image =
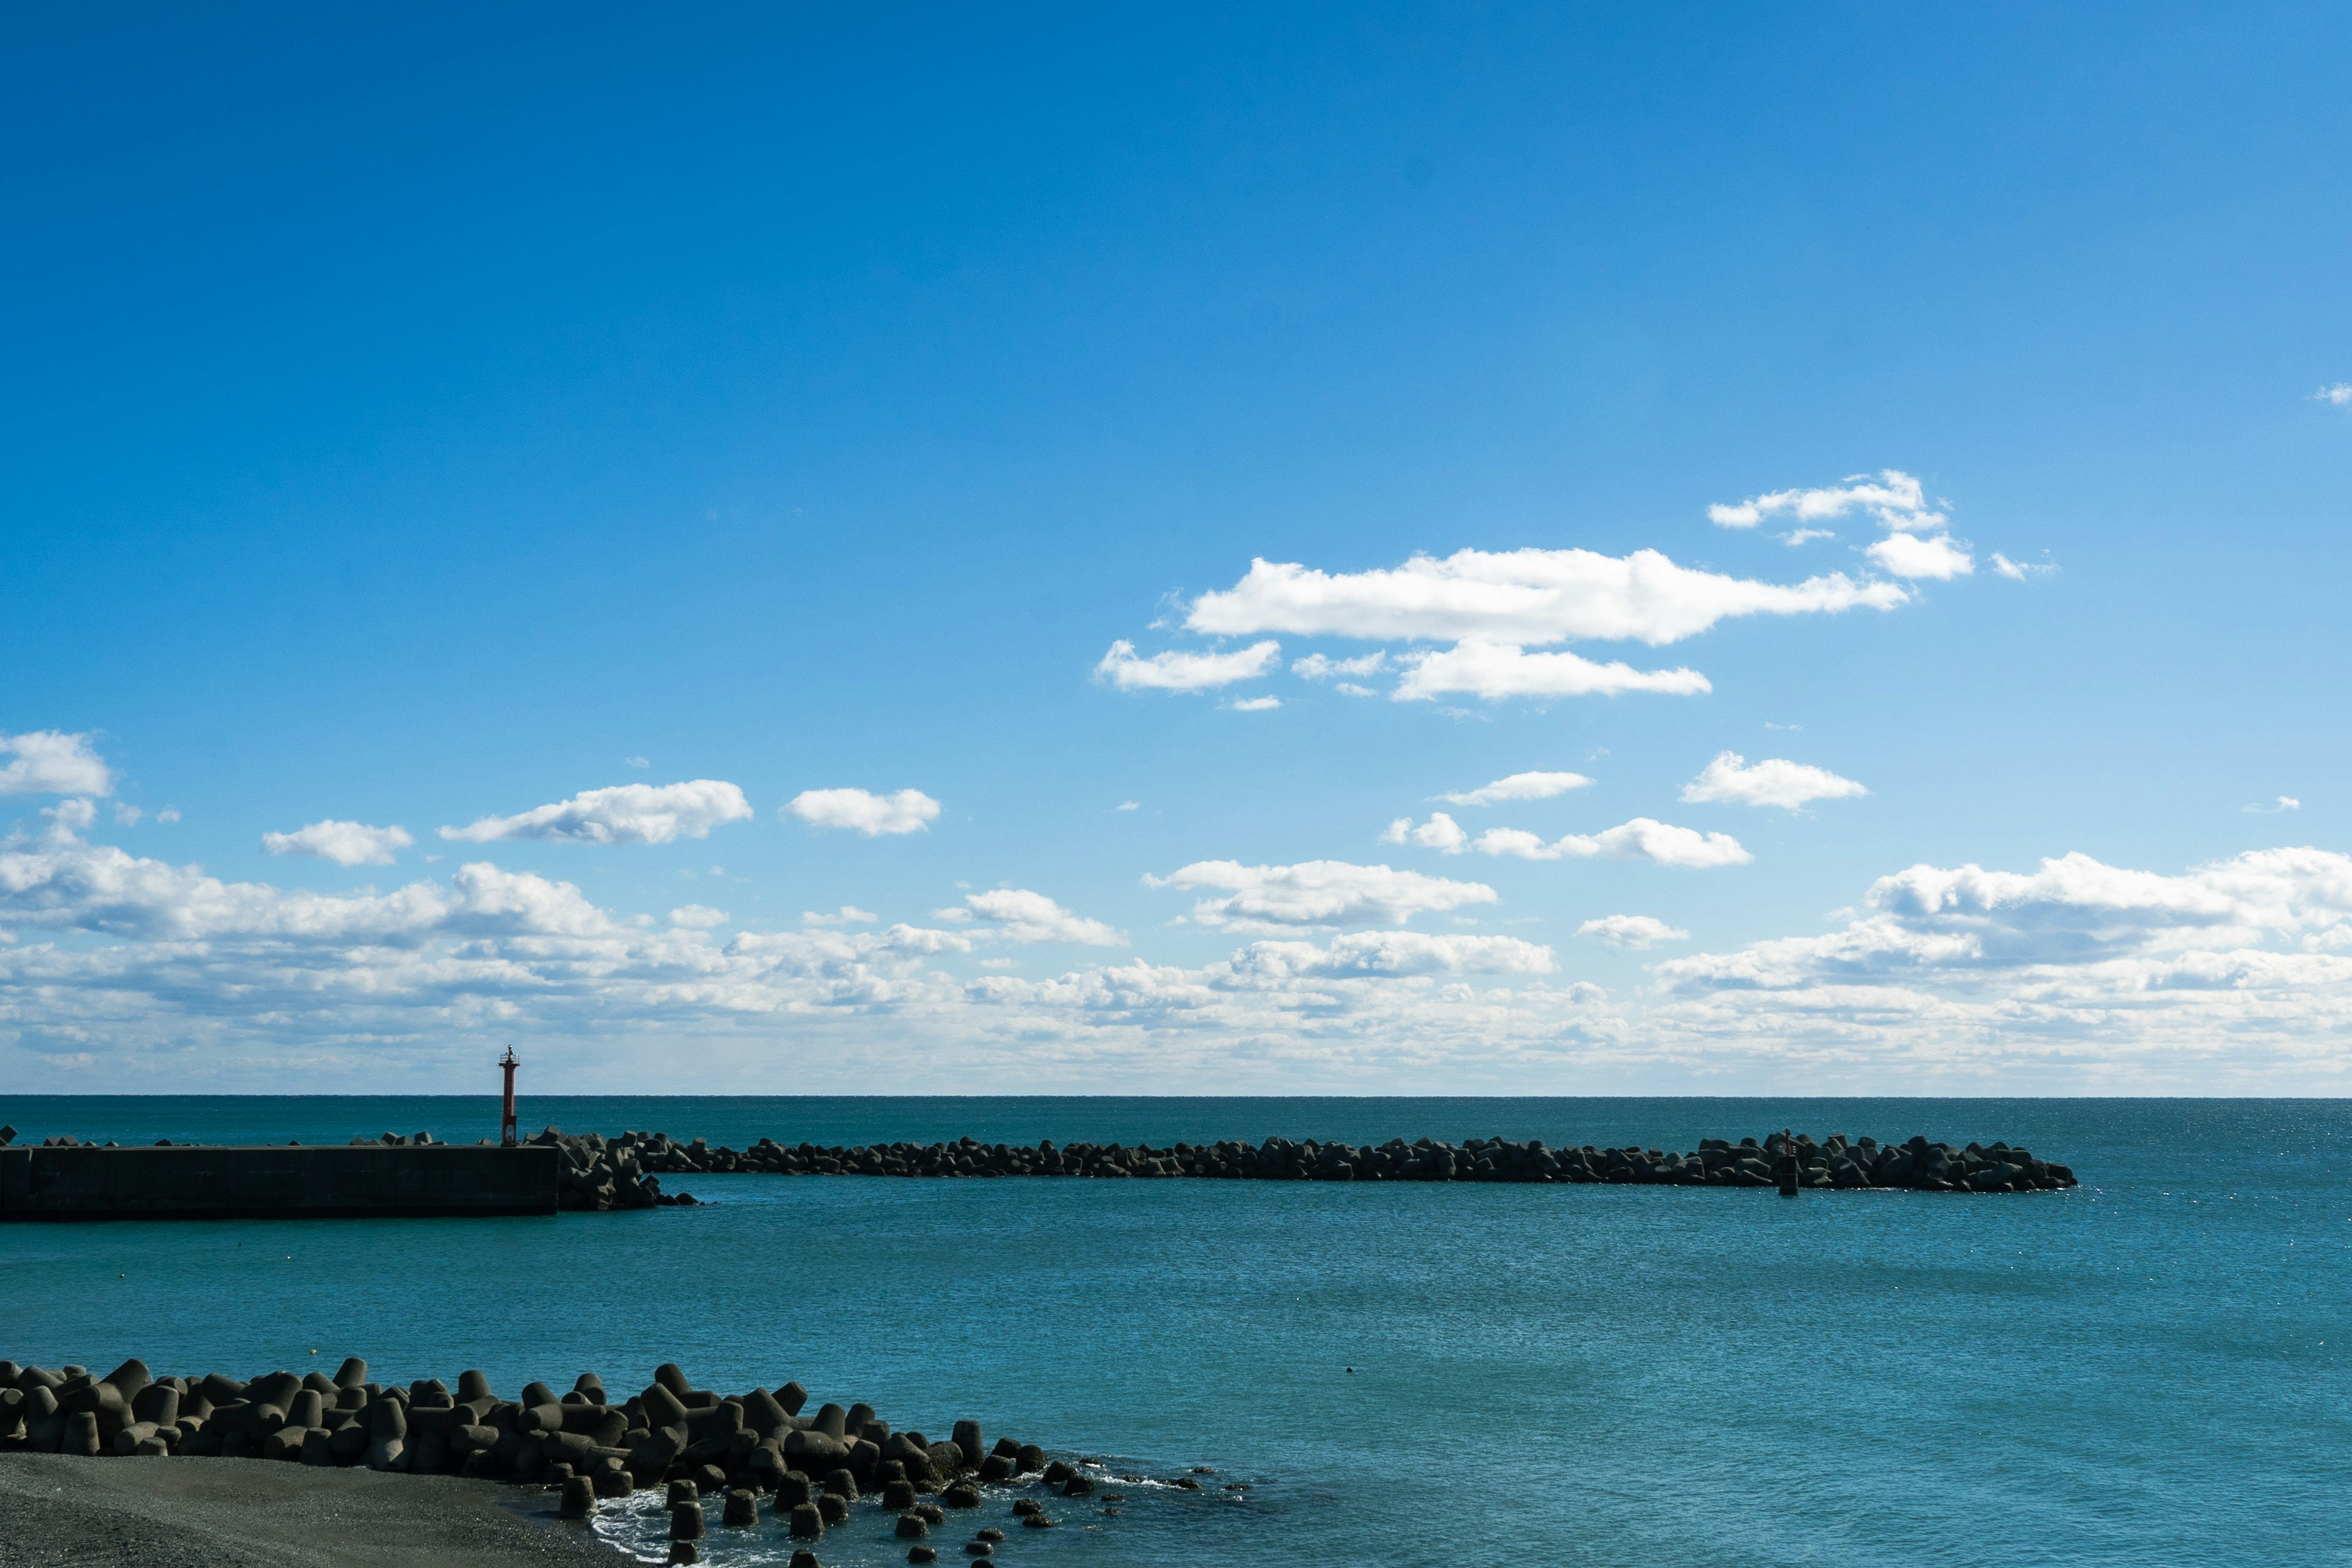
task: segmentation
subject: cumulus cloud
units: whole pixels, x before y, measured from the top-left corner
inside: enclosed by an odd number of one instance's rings
[[[2046,859],[2032,873],[1990,871],[1973,864],[1951,870],[1921,864],[1875,881],[1865,899],[1869,912],[1828,935],[1759,942],[1733,954],[1702,954],[1660,967],[1669,984],[1685,988],[1780,989],[1823,982],[1875,983],[1933,973],[1953,981],[1999,972],[2077,970],[2092,983],[2191,984],[2231,967],[2212,961],[2268,942],[2284,942],[2309,955],[2335,945],[2352,920],[2352,858],[2310,847],[2249,852],[2175,876],[2111,867],[2080,852]]]
[[[1890,468],[1874,479],[1868,475],[1853,475],[1837,486],[1811,489],[1797,489],[1760,495],[1737,503],[1711,505],[1707,510],[1710,521],[1726,528],[1753,528],[1768,518],[1787,518],[1801,522],[1818,522],[1861,510],[1892,531],[1924,531],[1943,528],[1948,519],[1929,506],[1919,479]]]
[[[437,831],[443,839],[471,842],[528,840],[608,845],[665,844],[681,837],[703,838],[717,826],[750,818],[753,814],[740,789],[731,783],[704,779],[659,786],[627,784],[587,791],[571,798],[509,816],[485,816],[464,827],[444,826]]]
[[[785,805],[783,811],[814,826],[854,829],[870,837],[903,835],[923,830],[940,814],[940,803],[920,791],[910,788],[886,795],[854,787],[803,791]]]
[[[1185,692],[1210,689],[1264,676],[1279,662],[1280,644],[1273,640],[1261,641],[1243,649],[1228,652],[1164,651],[1146,658],[1138,657],[1132,642],[1116,640],[1096,668],[1095,674],[1122,690],[1161,690]]]
[[[2338,407],[2352,405],[2352,383],[2339,383],[2320,387],[2313,395],[2314,399]]]
[[[1467,836],[1450,816],[1443,812],[1433,814],[1428,822],[1416,826],[1410,816],[1394,819],[1381,837],[1380,842],[1397,845],[1412,844],[1446,853],[1459,853],[1467,843]]]
[[[2241,809],[2247,813],[2263,814],[2299,811],[2302,803],[2295,797],[2281,795],[2274,797],[2274,803],[2271,805],[2252,805]]]
[[[272,856],[299,855],[319,858],[344,866],[393,864],[397,851],[413,846],[414,838],[398,826],[377,827],[352,821],[326,819],[304,826],[291,833],[266,832],[262,837],[263,848]]]
[[[1749,766],[1739,753],[1725,750],[1680,792],[1685,803],[1734,803],[1795,810],[1815,799],[1858,797],[1869,794],[1863,784],[1820,768],[1782,759],[1768,759]]]
[[[1793,1072],[1843,1092],[2346,1092],[2352,1071],[2352,857],[2310,848],[2259,850],[2166,876],[2064,856],[2023,873],[1917,867],[1881,880],[1841,928],[1654,964],[1649,995],[1621,1001],[1591,983],[1556,984],[1549,950],[1507,937],[1378,930],[1307,942],[1294,917],[1224,957],[1188,966],[1138,959],[1042,976],[942,971],[991,936],[986,923],[724,934],[616,919],[566,884],[478,863],[391,891],[324,896],[224,880],[80,838],[93,814],[70,800],[1,847],[0,1048],[20,1083],[179,1086],[193,1061],[205,1084],[263,1084],[292,1059],[428,1074],[479,1059],[508,1038],[562,1040],[623,1069],[656,1074],[683,1043],[728,1068],[770,1064],[779,1027],[810,1047],[794,1068],[848,1092],[884,1087],[919,1068],[940,1084],[982,1089],[1019,1074],[1177,1091],[1210,1074],[1280,1093],[1373,1082],[1430,1092],[1611,1085],[1654,1092],[1702,1071],[1731,1083],[1780,1081]],[[1200,885],[1239,893],[1232,875]]]
[[[1281,700],[1272,694],[1245,700],[1236,700],[1222,705],[1232,711],[1246,712],[1266,711],[1279,709],[1282,705]]]
[[[962,905],[936,911],[936,918],[953,923],[985,921],[1004,940],[1018,943],[1064,942],[1097,946],[1125,946],[1127,936],[1103,921],[1076,915],[1045,895],[1027,889],[1002,889],[968,895]]]
[[[838,910],[829,913],[804,911],[799,918],[804,925],[818,927],[835,927],[856,923],[876,923],[879,917],[872,912],[849,904],[844,904]]]
[[[1291,668],[1294,672],[1309,680],[1325,680],[1343,677],[1365,677],[1382,671],[1389,665],[1386,650],[1377,650],[1368,654],[1344,659],[1333,659],[1322,654],[1312,654],[1293,662]]]
[[[692,930],[708,930],[726,924],[730,918],[726,911],[698,904],[688,904],[670,910],[668,918],[671,925]]]
[[[1129,800],[1122,802],[1113,809],[1118,812],[1132,812],[1140,809],[1140,803],[1133,800]]]
[[[1830,530],[1800,528],[1790,531],[1780,536],[1783,542],[1792,547],[1800,546],[1816,540],[1833,539],[1837,537],[1835,531]]]
[[[1192,631],[1223,637],[1277,631],[1391,641],[1474,639],[1517,647],[1575,639],[1633,639],[1657,646],[1696,636],[1727,617],[1838,612],[1861,607],[1891,609],[1909,601],[1907,592],[1896,584],[1826,574],[1788,586],[1681,567],[1654,549],[1615,557],[1583,550],[1524,549],[1502,553],[1465,549],[1444,559],[1416,555],[1401,567],[1340,574],[1257,559],[1233,589],[1205,593],[1188,608],[1185,624]]]
[[[1948,533],[1925,538],[1898,531],[1872,544],[1865,553],[1889,574],[1908,579],[1950,580],[1973,574],[1974,562],[1966,549],[1955,544]]]
[[[2032,577],[2054,574],[2058,569],[2055,564],[2045,563],[2019,563],[1996,551],[1990,557],[1995,572],[2005,578],[2022,582]]]
[[[1417,915],[1498,901],[1499,894],[1484,884],[1450,880],[1375,865],[1321,860],[1285,866],[1250,865],[1224,860],[1198,862],[1181,868],[1165,878],[1144,877],[1148,888],[1222,889],[1231,896],[1197,900],[1189,918],[1200,925],[1249,931],[1325,926],[1402,925]]]
[[[1619,660],[1601,665],[1570,652],[1528,653],[1516,646],[1466,639],[1449,649],[1405,656],[1406,673],[1391,695],[1394,700],[1431,700],[1442,694],[1465,693],[1486,699],[1615,695],[1634,690],[1686,695],[1712,690],[1706,677],[1688,668],[1643,672]]]
[[[1574,772],[1551,772],[1531,771],[1511,774],[1470,791],[1444,794],[1437,797],[1458,806],[1485,806],[1503,802],[1544,799],[1593,784],[1592,778]]]
[[[1595,937],[1614,947],[1632,950],[1643,950],[1661,942],[1687,941],[1690,933],[1653,917],[1620,914],[1588,920],[1579,926],[1578,936]]]
[[[40,837],[0,845],[0,918],[36,927],[58,927],[142,940],[193,941],[302,940],[406,945],[438,931],[579,935],[604,933],[614,922],[585,901],[573,885],[502,871],[485,863],[462,867],[449,889],[420,882],[387,894],[326,895],[281,890],[266,884],[225,882],[205,875],[200,868],[131,857],[117,847],[91,845],[77,835],[89,825],[87,814],[59,813]]]
[[[111,793],[113,780],[108,768],[91,747],[89,734],[38,730],[16,735],[0,734],[0,755],[15,759],[0,766],[0,795],[47,794],[105,796]]]
[[[1479,835],[1471,847],[1489,856],[1541,860],[1570,858],[1642,858],[1663,865],[1703,869],[1748,863],[1753,858],[1732,836],[1717,832],[1704,833],[1640,816],[1596,835],[1570,835],[1547,844],[1538,835],[1520,829],[1495,828]]]

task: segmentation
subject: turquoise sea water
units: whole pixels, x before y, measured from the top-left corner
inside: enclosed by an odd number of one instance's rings
[[[1777,1130],[2020,1142],[2077,1171],[2074,1193],[1983,1196],[1627,1187],[727,1177],[685,1179],[708,1208],[532,1220],[0,1226],[0,1357],[251,1373],[364,1354],[387,1380],[484,1368],[502,1392],[594,1369],[617,1390],[673,1358],[708,1387],[803,1381],[817,1399],[867,1400],[896,1425],[940,1433],[956,1418],[1158,1477],[1214,1466],[1201,1495],[1130,1485],[1122,1513],[1056,1500],[1062,1530],[1010,1532],[1005,1564],[1576,1564],[1685,1568],[1799,1564],[2352,1564],[2352,1105],[2335,1100],[525,1099],[523,1125],[788,1142],[1123,1140],[1501,1136],[1672,1148]],[[327,1142],[394,1129],[467,1141],[496,1131],[494,1099],[57,1099],[0,1096],[0,1117],[29,1135]],[[903,1562],[879,1515],[826,1537],[827,1565]],[[744,1538],[713,1528],[711,1562],[782,1561],[780,1526]],[[934,1542],[952,1560],[973,1521],[956,1518]]]

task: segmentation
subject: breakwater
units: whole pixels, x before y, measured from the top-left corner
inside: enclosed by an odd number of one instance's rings
[[[394,1147],[171,1145],[128,1147],[50,1140],[37,1147],[0,1147],[0,1221],[281,1217],[310,1218],[473,1216],[554,1214],[560,1205],[562,1155],[551,1148],[432,1144]]]
[[[1739,1141],[1705,1139],[1689,1153],[1642,1148],[1551,1147],[1538,1140],[1470,1139],[1458,1145],[1425,1139],[1362,1145],[1271,1138],[1257,1145],[1235,1142],[1167,1146],[1040,1142],[1034,1148],[975,1141],[822,1147],[763,1138],[741,1151],[657,1132],[626,1131],[614,1138],[548,1129],[529,1141],[563,1151],[567,1207],[582,1195],[621,1191],[630,1180],[710,1173],[950,1177],[1192,1178],[1276,1180],[1551,1183],[1991,1193],[2055,1190],[2077,1184],[2072,1169],[2000,1142],[1956,1147],[1917,1136],[1899,1144],[1833,1134],[1822,1141],[1784,1131]]]
[[[502,1398],[479,1370],[399,1385],[370,1381],[366,1362],[352,1357],[332,1375],[275,1371],[245,1382],[218,1373],[156,1376],[137,1358],[100,1377],[77,1365],[52,1370],[0,1361],[0,1448],[101,1458],[210,1457],[466,1477],[560,1489],[565,1517],[591,1518],[604,1502],[650,1487],[667,1488],[674,1562],[693,1562],[707,1528],[757,1528],[764,1510],[793,1538],[814,1542],[862,1503],[897,1513],[896,1535],[911,1542],[909,1562],[930,1562],[935,1550],[919,1543],[954,1510],[980,1509],[991,1489],[1020,1491],[1010,1514],[1025,1530],[1055,1526],[1047,1498],[1082,1499],[1097,1492],[1096,1464],[1055,1458],[1036,1445],[1004,1436],[990,1441],[977,1419],[956,1420],[945,1438],[894,1428],[867,1405],[828,1403],[803,1415],[809,1394],[796,1382],[730,1395],[694,1387],[677,1365],[664,1363],[643,1390],[616,1400],[595,1373],[582,1374],[565,1394],[534,1382]],[[1003,1541],[1003,1531],[984,1528],[975,1539]],[[706,1499],[720,1502],[719,1518],[705,1518]],[[1189,1475],[1167,1484],[1197,1491]]]

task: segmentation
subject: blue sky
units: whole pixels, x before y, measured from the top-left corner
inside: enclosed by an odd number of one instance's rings
[[[0,53],[0,112],[17,153],[4,216],[0,661],[0,1062],[25,1089],[430,1089],[513,1038],[580,1089],[2343,1092],[2352,990],[2343,615],[2352,367],[2346,21],[2329,9],[1722,7],[781,13],[554,8],[19,14]],[[1484,805],[1444,801],[1520,773],[1572,774]],[[1775,495],[1745,527],[1709,514]]]

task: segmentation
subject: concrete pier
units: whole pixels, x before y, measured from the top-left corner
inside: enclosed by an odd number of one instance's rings
[[[554,1215],[560,1203],[560,1157],[556,1148],[467,1145],[409,1146],[236,1146],[83,1147],[0,1148],[0,1221],[132,1219],[407,1217]]]

